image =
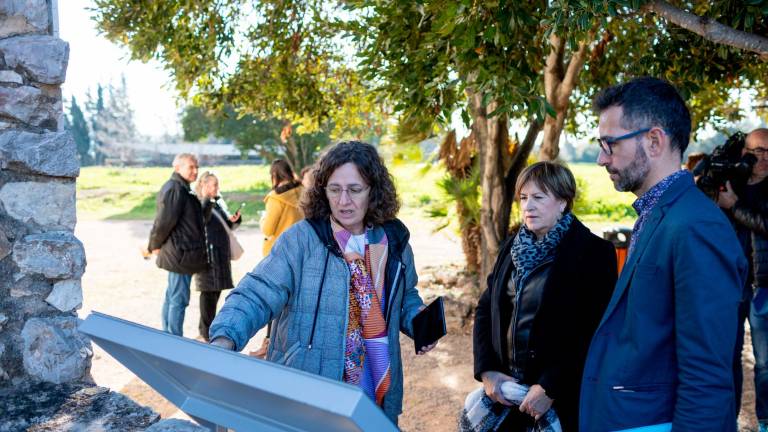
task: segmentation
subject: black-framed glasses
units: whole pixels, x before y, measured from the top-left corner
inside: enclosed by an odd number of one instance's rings
[[[748,152],[755,155],[756,157],[760,158],[764,156],[768,155],[768,148],[757,147],[755,148],[747,148],[745,147],[746,152]]]
[[[602,150],[605,154],[610,156],[613,152],[612,147],[620,141],[625,140],[648,132],[653,128],[644,128],[626,134],[618,137],[600,137],[595,139]]]

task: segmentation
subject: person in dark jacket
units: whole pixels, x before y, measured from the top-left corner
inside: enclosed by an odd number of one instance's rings
[[[740,406],[743,376],[741,356],[744,337],[744,319],[749,319],[755,364],[754,369],[756,413],[760,432],[768,432],[768,129],[760,128],[748,134],[742,154],[752,153],[757,159],[746,185],[726,183],[726,191],[722,191],[718,196],[718,205],[723,208],[734,224],[737,235],[750,265],[750,270],[743,294],[739,312],[737,341],[734,356],[734,372],[736,392],[737,414]]]
[[[590,341],[610,298],[617,276],[616,254],[612,244],[592,234],[571,212],[576,191],[574,176],[566,167],[552,162],[538,162],[526,168],[518,178],[515,189],[524,223],[517,233],[504,242],[492,272],[487,278],[487,288],[477,304],[473,333],[474,377],[482,382],[487,396],[499,404],[513,406],[501,394],[501,384],[506,381],[515,381],[531,387],[521,405],[512,407],[498,431],[524,431],[553,406],[565,431],[578,431],[578,412],[581,375]]]
[[[158,267],[168,271],[168,284],[162,309],[162,324],[163,330],[175,335],[183,335],[183,325],[185,309],[189,302],[191,277],[195,273],[205,270],[208,265],[204,229],[204,216],[200,202],[190,188],[190,183],[196,180],[198,172],[198,160],[193,154],[182,153],[175,157],[173,163],[174,172],[171,177],[162,187],[157,196],[157,211],[150,235],[148,249],[151,253],[157,255],[156,263]]]
[[[229,236],[227,229],[233,230],[237,228],[241,221],[240,210],[230,216],[226,209],[226,205],[219,194],[219,182],[217,176],[211,172],[207,171],[200,176],[195,188],[196,194],[200,200],[205,214],[211,215],[206,221],[205,229],[210,265],[205,271],[194,273],[196,289],[200,292],[199,303],[200,311],[199,330],[201,338],[207,342],[209,338],[209,327],[215,316],[217,304],[222,290],[233,288],[231,261],[231,253]]]
[[[234,289],[211,325],[211,344],[240,351],[258,330],[274,319],[266,360],[359,387],[395,425],[402,410],[403,388],[403,371],[400,350],[400,332],[412,337],[412,318],[425,307],[416,287],[417,277],[407,228],[396,217],[399,205],[393,180],[373,145],[352,141],[339,143],[328,151],[318,163],[313,185],[307,192],[302,207],[307,218],[293,225],[278,238],[271,252]],[[432,350],[433,344],[420,348],[420,354]]]

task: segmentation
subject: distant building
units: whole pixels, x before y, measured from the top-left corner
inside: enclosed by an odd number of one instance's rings
[[[265,160],[253,149],[244,155],[232,144],[184,143],[128,142],[118,146],[111,146],[110,156],[105,161],[106,165],[133,166],[166,166],[171,164],[175,155],[181,153],[191,153],[197,155],[201,165],[254,164],[262,164]]]

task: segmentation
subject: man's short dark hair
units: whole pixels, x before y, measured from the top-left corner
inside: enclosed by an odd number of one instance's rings
[[[689,143],[691,128],[691,118],[690,113],[679,93],[669,82],[660,79],[649,77],[642,77],[614,86],[605,89],[596,96],[593,102],[593,108],[598,114],[614,106],[619,106],[623,108],[622,128],[629,130],[635,130],[647,127],[661,127],[670,137],[672,148],[677,148],[680,152],[681,158]]]

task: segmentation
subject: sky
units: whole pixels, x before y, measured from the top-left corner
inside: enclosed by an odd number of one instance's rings
[[[146,64],[136,61],[131,61],[128,50],[111,43],[97,32],[94,22],[90,18],[91,12],[85,9],[94,6],[90,0],[67,0],[59,2],[59,37],[70,44],[70,54],[66,80],[62,87],[63,95],[68,103],[73,94],[83,108],[88,90],[94,93],[98,83],[119,85],[122,73],[125,77],[127,89],[131,105],[134,110],[134,119],[139,134],[160,137],[166,134],[181,135],[181,130],[178,118],[177,96],[171,77],[162,68],[159,63],[154,61]]]

